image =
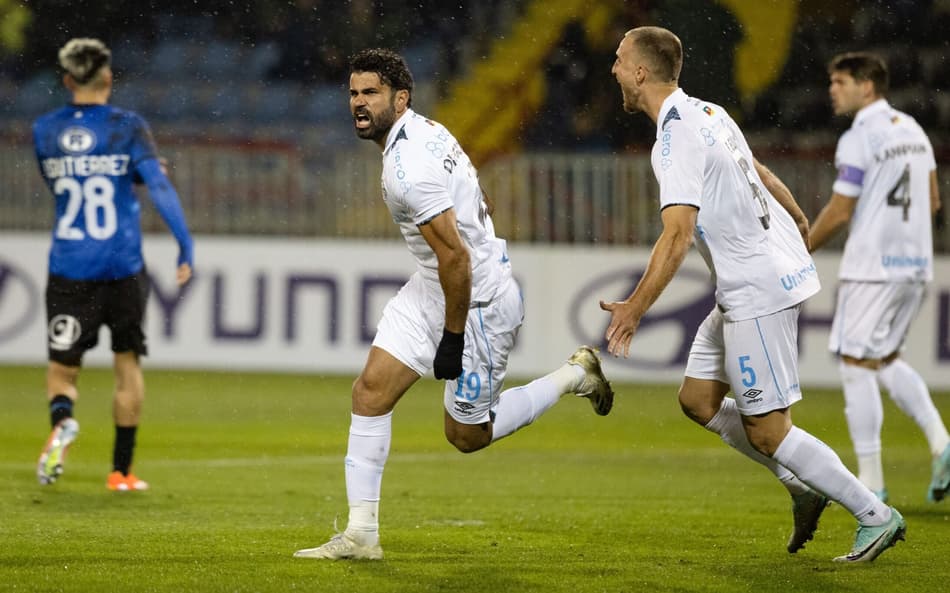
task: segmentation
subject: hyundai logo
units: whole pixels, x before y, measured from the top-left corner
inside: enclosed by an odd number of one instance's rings
[[[616,362],[646,369],[662,369],[674,367],[685,367],[692,342],[699,326],[716,304],[708,271],[694,269],[684,266],[643,318],[631,345],[629,359],[618,358]],[[571,301],[570,309],[572,333],[583,343],[595,345],[605,352],[607,347],[605,334],[610,322],[610,314],[598,308],[598,301],[620,301],[631,295],[645,270],[629,269],[616,269],[597,276],[580,288]]]

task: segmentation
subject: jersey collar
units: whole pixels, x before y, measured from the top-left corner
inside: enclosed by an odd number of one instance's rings
[[[657,118],[658,126],[658,131],[662,131],[667,122],[672,119],[680,119],[680,116],[675,107],[676,103],[680,102],[688,98],[684,91],[679,87],[663,101]]]
[[[407,137],[404,131],[404,127],[408,121],[415,113],[411,108],[407,108],[403,115],[398,118],[391,128],[388,134],[385,148],[383,151],[384,155],[395,143],[399,139],[400,135],[404,138]]]
[[[879,112],[890,109],[889,103],[883,97],[867,105],[858,111],[855,116],[853,125],[857,126],[864,120]]]

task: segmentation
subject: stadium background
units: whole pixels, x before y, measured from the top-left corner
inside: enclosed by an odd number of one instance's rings
[[[494,0],[482,2],[384,1],[144,2],[39,0],[31,2],[0,1],[0,231],[6,291],[0,297],[0,362],[42,364],[44,325],[38,295],[45,281],[44,255],[53,204],[36,170],[28,131],[33,118],[67,99],[55,67],[56,50],[71,36],[100,36],[113,50],[117,79],[112,103],[139,111],[151,123],[197,239],[198,279],[175,311],[173,292],[150,305],[151,366],[224,367],[236,357],[252,368],[349,373],[359,369],[380,305],[411,269],[387,212],[379,200],[379,159],[374,147],[355,138],[348,113],[346,57],[357,48],[381,44],[404,52],[416,77],[414,108],[448,125],[478,165],[484,188],[497,202],[496,230],[510,241],[528,300],[529,317],[513,364],[527,374],[547,367],[576,341],[597,342],[606,320],[596,309],[596,299],[621,297],[629,291],[659,231],[655,181],[647,159],[654,134],[648,118],[623,114],[619,90],[609,71],[618,39],[631,26],[653,23],[670,26],[687,44],[681,83],[688,93],[724,104],[743,126],[758,157],[780,174],[812,218],[831,192],[834,142],[850,122],[829,113],[825,63],[839,50],[872,49],[886,57],[892,73],[891,102],[916,117],[930,134],[941,166],[950,161],[950,64],[946,31],[950,26],[950,3],[945,0],[840,2],[636,0]],[[683,359],[683,337],[698,323],[709,298],[695,257],[689,273],[653,313],[657,336],[641,335],[642,357],[611,369],[620,379],[675,380]],[[910,345],[930,382],[950,387],[950,262],[938,257],[938,279]],[[832,248],[817,258],[825,290],[807,305],[803,325],[803,380],[831,385],[837,381],[834,365],[823,346],[831,313],[837,254]],[[168,237],[151,207],[145,209],[146,256],[159,291],[169,269],[153,253],[168,249]],[[950,250],[950,235],[940,215],[935,240],[939,254]],[[108,365],[108,352],[102,347],[88,361]],[[941,175],[945,201],[950,195],[950,175]],[[269,261],[251,252],[272,249]],[[309,321],[301,311],[325,311]],[[610,272],[622,279],[607,287]]]
[[[379,201],[379,157],[373,146],[355,139],[347,116],[344,56],[356,46],[385,44],[403,48],[417,74],[416,108],[449,124],[478,162],[483,182],[499,204],[498,222],[527,292],[529,318],[511,366],[513,384],[532,374],[523,351],[538,347],[546,369],[604,327],[595,300],[630,288],[657,232],[655,182],[646,159],[653,132],[645,117],[625,116],[609,70],[618,37],[633,24],[667,23],[687,40],[686,90],[728,104],[764,160],[780,172],[812,215],[830,192],[834,138],[848,122],[831,120],[826,101],[824,61],[837,50],[871,47],[895,56],[890,65],[906,73],[893,99],[924,122],[946,169],[949,77],[947,0],[929,2],[641,1],[301,2],[0,0],[0,473],[0,591],[405,592],[771,592],[939,591],[950,581],[948,507],[923,502],[930,462],[918,428],[885,397],[884,453],[891,499],[909,521],[908,539],[863,571],[830,563],[853,541],[854,519],[837,504],[826,510],[816,539],[794,557],[784,551],[790,526],[789,499],[773,478],[682,417],[673,387],[688,323],[709,308],[703,264],[691,258],[637,340],[637,356],[655,356],[626,368],[607,361],[618,395],[609,418],[594,417],[585,401],[563,401],[532,426],[474,456],[460,455],[442,438],[441,382],[424,378],[400,404],[384,486],[384,563],[295,562],[291,551],[324,541],[347,504],[342,477],[353,367],[362,363],[376,310],[412,265]],[[196,232],[198,274],[186,294],[175,294],[170,274],[175,248],[146,201],[146,256],[157,287],[149,308],[148,398],[134,463],[153,490],[119,497],[103,489],[112,443],[112,375],[104,342],[81,375],[81,437],[70,449],[67,474],[54,488],[37,487],[34,462],[49,425],[43,398],[44,329],[42,295],[53,202],[40,182],[28,136],[30,120],[66,99],[51,65],[62,42],[75,35],[102,37],[116,51],[116,103],[140,110],[152,124]],[[794,418],[854,466],[836,370],[824,350],[838,253],[831,249],[817,261],[826,288],[805,307],[802,341],[808,392]],[[927,310],[914,329],[913,357],[934,384],[950,385],[950,265],[943,254]],[[939,410],[950,410],[950,390],[933,393]],[[947,230],[936,241],[946,255]]]

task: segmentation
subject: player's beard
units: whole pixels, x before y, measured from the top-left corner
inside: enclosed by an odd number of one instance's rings
[[[636,92],[630,90],[622,89],[623,108],[626,113],[633,114],[640,112],[640,108],[638,106],[638,96]]]
[[[386,109],[377,114],[373,114],[370,110],[363,109],[356,112],[362,114],[369,118],[369,125],[364,128],[356,128],[357,135],[362,139],[369,139],[378,142],[384,138],[389,132],[396,120],[394,98]]]

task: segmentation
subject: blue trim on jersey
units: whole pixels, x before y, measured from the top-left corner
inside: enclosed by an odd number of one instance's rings
[[[478,307],[477,312],[478,310],[479,323],[481,331],[481,335],[484,340],[488,357],[488,382],[490,398],[489,399],[489,410],[491,410],[494,404],[495,397],[493,385],[493,372],[494,366],[491,354],[490,342],[485,329],[484,320],[482,316],[483,307]]]
[[[784,393],[784,388],[780,385],[774,370],[766,345],[758,318],[754,320],[758,332],[763,349],[763,352],[766,358],[770,373],[773,379],[773,383],[778,391],[779,400],[784,404],[787,400]]]

